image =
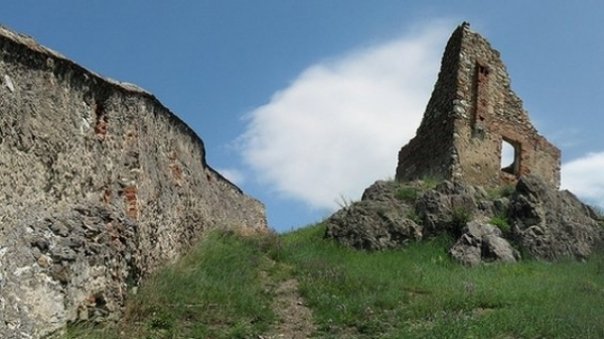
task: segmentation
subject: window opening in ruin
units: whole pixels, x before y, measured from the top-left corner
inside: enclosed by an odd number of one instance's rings
[[[501,161],[500,165],[501,167],[501,171],[514,175],[516,175],[519,173],[520,163],[520,144],[506,138],[502,138],[501,151],[500,157]]]
[[[484,65],[480,64],[478,64],[478,71],[481,75],[488,76],[489,72],[488,68]]]

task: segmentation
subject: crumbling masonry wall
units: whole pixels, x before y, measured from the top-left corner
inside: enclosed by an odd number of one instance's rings
[[[249,197],[206,164],[203,143],[193,131],[150,94],[134,86],[101,78],[28,38],[0,27],[0,337],[38,337],[57,329],[67,322],[81,319],[117,317],[128,289],[161,264],[174,259],[207,230],[213,228],[243,228],[262,231],[267,228],[263,204]]]
[[[457,28],[450,38],[444,54],[438,80],[415,138],[399,151],[399,162],[396,176],[398,180],[408,180],[432,177],[451,179],[475,185],[492,186],[515,183],[521,175],[535,174],[552,186],[558,187],[560,183],[560,151],[537,132],[531,123],[521,101],[511,89],[509,77],[498,52],[491,47],[487,40],[469,29],[469,25],[464,23]],[[502,144],[504,140],[515,147],[514,163],[508,168],[501,169]]]
[[[421,123],[414,138],[404,147],[400,151],[398,156],[399,160],[396,175],[396,179],[405,180],[419,179],[427,177],[434,178],[450,178],[452,174],[452,168],[456,156],[453,141],[455,123],[449,116],[453,112],[456,93],[452,89],[456,88],[460,48],[462,36],[461,31],[457,30],[452,35],[446,47],[437,81],[429,101]]]

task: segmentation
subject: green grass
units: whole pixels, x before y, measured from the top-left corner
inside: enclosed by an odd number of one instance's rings
[[[416,209],[411,209],[407,212],[406,217],[409,219],[413,221],[417,224],[421,224],[421,219],[420,217],[415,210]]]
[[[444,180],[435,177],[427,176],[421,179],[422,185],[423,190],[434,189]]]
[[[408,203],[414,203],[420,194],[428,190],[436,188],[437,185],[443,181],[432,177],[425,177],[420,180],[409,183],[403,183],[397,182],[398,186],[399,186],[395,192],[395,198],[401,201]],[[394,182],[392,179],[390,182]]]
[[[455,236],[461,236],[462,230],[471,219],[473,214],[465,208],[460,207],[458,208],[454,208],[452,212],[451,221],[450,223],[451,231]]]
[[[275,266],[268,258],[267,253],[276,248],[272,237],[245,238],[228,233],[212,233],[205,239],[189,254],[151,277],[142,285],[137,294],[131,295],[126,308],[124,322],[118,325],[101,328],[91,328],[85,325],[73,326],[68,331],[67,338],[246,338],[263,333],[274,318],[270,305],[272,298],[268,293],[261,272],[266,272],[270,275]]]
[[[515,186],[513,185],[501,185],[503,186],[498,186],[494,188],[488,188],[487,191],[487,197],[491,200],[492,200],[505,197],[510,197],[515,191]]]
[[[499,215],[496,215],[490,219],[489,223],[496,226],[501,230],[504,235],[510,233],[511,229],[510,223],[509,222],[507,216],[502,214],[497,214]]]
[[[318,338],[604,338],[604,256],[598,253],[585,263],[566,261],[552,264],[538,261],[526,261],[516,264],[491,264],[468,269],[450,260],[446,252],[454,240],[443,236],[411,244],[404,249],[373,252],[357,251],[323,238],[325,227],[319,224],[277,237],[271,236],[246,238],[230,234],[213,234],[203,241],[191,254],[155,275],[129,300],[124,321],[117,326],[97,329],[80,326],[71,327],[70,338],[253,338],[266,332],[275,317],[270,308],[277,282],[292,276],[298,278],[300,291],[313,313]]]
[[[355,251],[322,239],[323,226],[315,226],[284,235],[283,259],[292,265],[301,284],[301,291],[312,309],[319,329],[318,337],[335,338],[343,337],[374,338],[491,338],[517,337],[528,338],[542,337],[553,338],[557,337],[598,338],[604,336],[604,257],[598,255],[585,264],[571,261],[554,264],[532,261],[509,265],[491,265],[468,269],[449,260],[445,250],[452,240],[440,237],[427,242],[411,244],[406,250],[374,252]]]
[[[402,186],[395,191],[395,196],[398,200],[409,203],[414,203],[418,195],[418,189],[414,187],[410,186]]]

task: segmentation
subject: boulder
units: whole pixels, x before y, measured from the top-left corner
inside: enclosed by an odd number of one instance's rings
[[[519,252],[513,248],[509,242],[502,237],[502,233],[496,226],[486,223],[482,223],[474,220],[470,222],[464,227],[462,235],[449,251],[450,255],[456,260],[467,266],[475,266],[483,262],[490,262],[494,261],[507,262],[516,262],[520,257]]]
[[[573,257],[579,259],[585,259],[591,254],[596,244],[602,241],[602,229],[597,220],[593,218],[594,212],[591,208],[584,204],[574,195],[568,191],[559,191],[543,182],[538,176],[526,176],[520,178],[514,194],[511,199],[509,213],[511,220],[513,234],[522,248],[534,257],[547,260],[553,260],[563,257]]]
[[[410,241],[421,239],[422,235],[422,228],[409,217],[413,208],[395,198],[397,184],[379,181],[365,191],[362,201],[354,203],[347,207],[343,208],[331,216],[326,222],[327,228],[325,238],[332,238],[345,245],[360,249],[375,250],[400,247]]]
[[[425,229],[424,231],[425,235],[436,235],[444,231],[459,235],[459,231],[471,216],[480,214],[479,205],[477,202],[476,196],[481,194],[473,187],[459,184],[448,181],[444,181],[433,189],[426,191],[418,197],[415,206],[416,211]]]
[[[398,202],[401,199],[397,199],[396,196],[397,191],[401,186],[397,183],[392,181],[378,180],[370,186],[364,190],[361,200],[364,201],[373,201],[389,203],[389,204]]]

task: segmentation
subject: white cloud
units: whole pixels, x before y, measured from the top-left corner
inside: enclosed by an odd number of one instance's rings
[[[604,208],[604,151],[597,153],[590,153],[580,158],[573,160],[562,165],[562,188],[567,189],[579,196],[579,197]]]
[[[268,104],[257,108],[248,114],[247,130],[239,140],[243,157],[261,182],[270,186],[278,193],[301,200],[316,208],[335,208],[338,197],[358,199],[363,189],[375,180],[394,176],[398,151],[414,134],[419,124],[437,74],[443,47],[452,27],[441,22],[399,39],[352,52],[337,58],[315,64],[307,68],[287,87],[275,93]]]
[[[243,173],[240,170],[231,168],[224,168],[215,170],[218,172],[227,179],[238,186],[243,184],[245,181],[245,177]]]

